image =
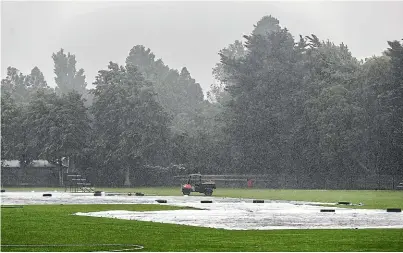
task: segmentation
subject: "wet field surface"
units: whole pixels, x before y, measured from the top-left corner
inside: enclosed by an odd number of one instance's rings
[[[75,215],[111,218],[130,220],[147,221],[196,226],[235,230],[259,230],[282,229],[351,229],[374,228],[403,228],[403,213],[389,213],[385,210],[365,209],[355,209],[318,206],[322,203],[291,201],[282,201],[266,200],[262,203],[253,203],[253,199],[209,197],[200,195],[188,196],[128,196],[128,194],[108,193],[95,197],[93,193],[38,192],[3,192],[1,196],[2,205],[62,204],[155,204],[197,208],[202,210],[181,210],[140,212],[121,210],[115,210],[99,212],[77,213]],[[334,210],[334,212],[321,212],[321,209]],[[44,197],[43,193],[51,193],[52,197]],[[159,203],[155,200],[166,200],[167,203]],[[200,203],[209,200],[213,203]]]

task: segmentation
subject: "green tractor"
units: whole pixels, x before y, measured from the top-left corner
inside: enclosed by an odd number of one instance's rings
[[[188,182],[182,186],[182,191],[183,195],[190,195],[191,192],[196,192],[203,193],[207,196],[211,196],[213,192],[213,189],[217,189],[216,188],[215,182],[211,181],[205,182],[202,183],[202,178],[201,174],[190,174],[189,177]]]

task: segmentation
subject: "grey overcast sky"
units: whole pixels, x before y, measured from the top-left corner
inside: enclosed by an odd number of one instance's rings
[[[98,70],[106,68],[110,60],[123,65],[131,47],[141,44],[151,49],[158,58],[162,58],[164,62],[172,68],[180,69],[185,65],[206,92],[213,81],[212,69],[219,60],[218,51],[251,31],[258,20],[265,15],[271,15],[279,19],[282,27],[287,27],[297,39],[299,34],[308,35],[313,33],[321,39],[328,39],[338,44],[342,42],[348,45],[354,56],[362,58],[381,54],[387,47],[387,40],[403,40],[403,2],[352,2],[348,1],[340,2],[323,1],[319,2],[291,2],[287,1],[277,2],[248,2],[180,1],[176,2],[100,1],[1,1],[1,76],[5,78],[7,66],[14,66],[26,75],[35,65],[41,69],[49,85],[54,86],[53,62],[50,56],[61,48],[76,55],[77,67],[85,70],[89,87],[91,87]]]

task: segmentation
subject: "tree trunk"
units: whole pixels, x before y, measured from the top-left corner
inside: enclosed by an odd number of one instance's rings
[[[70,172],[76,172],[75,160],[74,157],[68,157],[68,167]]]
[[[63,166],[61,165],[57,166],[59,167],[59,186],[62,187],[64,186],[64,182],[63,178],[64,180]]]
[[[125,180],[124,185],[125,187],[129,187],[131,186],[130,175],[130,167],[127,167],[126,169],[125,176]]]
[[[19,183],[20,185],[28,183],[27,182],[28,176],[27,167],[25,161],[20,161],[20,167],[21,175],[21,179]]]

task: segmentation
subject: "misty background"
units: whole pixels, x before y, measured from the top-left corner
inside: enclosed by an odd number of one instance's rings
[[[3,79],[6,75],[7,66],[17,66],[22,73],[27,73],[36,65],[43,71],[46,80],[51,87],[55,87],[53,68],[52,54],[61,48],[76,55],[77,67],[84,69],[89,89],[91,88],[98,70],[105,68],[110,60],[123,64],[130,49],[139,44],[151,49],[157,58],[162,58],[170,68],[181,69],[185,65],[206,93],[213,81],[212,69],[219,60],[218,51],[245,35],[249,34],[257,20],[264,15],[271,15],[280,20],[283,27],[287,27],[294,37],[315,33],[321,39],[347,44],[354,56],[360,59],[379,54],[385,47],[385,41],[402,37],[403,11],[403,2],[352,2],[348,1],[336,2],[309,2],[301,1],[291,2],[287,1],[281,2],[203,2],[183,1],[179,2],[93,1],[46,1],[42,2],[28,1],[1,1],[1,74]]]

